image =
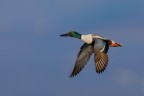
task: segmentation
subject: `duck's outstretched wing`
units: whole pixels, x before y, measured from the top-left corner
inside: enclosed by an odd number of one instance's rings
[[[108,61],[108,57],[107,53],[109,48],[108,41],[109,40],[95,39],[94,50],[94,57],[96,68],[96,72],[98,73],[102,73],[105,69],[107,67]]]
[[[80,49],[80,50],[78,54],[74,68],[70,76],[68,77],[73,77],[77,75],[84,67],[89,60],[91,55],[92,55],[93,51],[93,47],[94,48],[92,45],[84,43]]]

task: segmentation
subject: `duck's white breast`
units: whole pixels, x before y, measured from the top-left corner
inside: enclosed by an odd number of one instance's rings
[[[91,44],[93,40],[92,35],[93,34],[90,34],[86,35],[82,35],[81,40],[88,44]]]

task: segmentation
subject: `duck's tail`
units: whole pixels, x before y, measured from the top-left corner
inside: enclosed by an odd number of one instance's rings
[[[109,44],[110,47],[121,47],[123,45],[118,43],[117,43],[113,41],[110,41]]]
[[[122,45],[123,44],[114,43],[110,45],[112,46],[110,47],[121,47]]]

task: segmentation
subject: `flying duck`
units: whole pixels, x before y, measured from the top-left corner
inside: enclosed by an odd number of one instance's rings
[[[117,43],[112,40],[105,38],[96,34],[91,34],[83,35],[75,31],[71,31],[65,34],[59,35],[62,37],[72,37],[80,39],[83,41],[84,41],[84,43],[81,47],[76,60],[75,65],[71,74],[69,77],[73,77],[77,75],[84,67],[89,60],[91,55],[94,53],[94,60],[96,68],[96,72],[98,73],[102,73],[105,69],[107,67],[108,61],[108,56],[107,54],[109,47],[119,47],[123,45],[118,43]]]

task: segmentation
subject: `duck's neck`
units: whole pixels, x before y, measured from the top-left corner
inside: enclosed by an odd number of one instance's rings
[[[83,34],[76,33],[74,34],[72,34],[71,38],[72,37],[76,38],[81,39],[82,35]]]

